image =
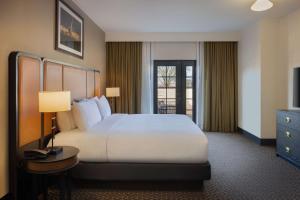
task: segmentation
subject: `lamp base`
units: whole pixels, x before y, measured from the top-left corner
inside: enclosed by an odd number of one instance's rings
[[[44,150],[48,150],[50,152],[47,154],[51,155],[55,155],[59,154],[63,151],[63,147],[55,146],[53,147],[48,147]]]

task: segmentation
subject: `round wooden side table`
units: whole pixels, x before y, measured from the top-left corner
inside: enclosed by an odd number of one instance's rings
[[[70,146],[63,146],[63,151],[56,155],[49,155],[46,159],[30,160],[24,160],[25,171],[33,176],[33,199],[36,199],[38,195],[38,190],[37,181],[38,177],[42,177],[43,187],[43,191],[44,199],[47,199],[48,193],[48,176],[54,175],[58,175],[60,178],[59,182],[60,188],[60,199],[65,199],[67,189],[67,199],[71,199],[71,191],[69,171],[79,163],[77,156],[79,152],[78,148]]]

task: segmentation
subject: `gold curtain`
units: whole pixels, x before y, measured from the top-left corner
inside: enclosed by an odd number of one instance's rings
[[[236,131],[237,127],[237,42],[205,42],[204,45],[204,130],[207,131],[230,132]]]
[[[142,59],[142,42],[106,42],[106,61],[107,83],[107,87],[120,87],[120,97],[116,97],[112,104],[112,111],[119,113],[130,113],[128,114],[140,113],[141,108],[141,81]]]

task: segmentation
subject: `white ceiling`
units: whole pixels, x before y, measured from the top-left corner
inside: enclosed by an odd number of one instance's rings
[[[274,7],[270,10],[260,13],[251,11],[250,7],[255,0],[73,0],[96,24],[106,32],[203,32],[226,31],[231,31],[238,30],[249,23],[264,17],[279,17],[287,14],[293,10],[300,7],[300,0],[270,0],[274,3]]]

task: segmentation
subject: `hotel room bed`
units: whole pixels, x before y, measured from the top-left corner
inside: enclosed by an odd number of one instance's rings
[[[188,117],[181,115],[114,115],[103,120],[93,128],[86,132],[82,132],[77,129],[57,134],[55,140],[55,145],[69,145],[78,147],[80,151],[79,157],[80,161],[71,173],[76,178],[104,180],[176,180],[180,181],[187,180],[195,180],[201,183],[205,180],[209,180],[211,176],[210,164],[207,158],[207,138],[201,131]],[[24,150],[38,148],[43,149],[47,144],[51,135],[52,120],[53,114],[43,114],[39,112],[38,101],[38,92],[43,91],[71,91],[72,100],[86,98],[101,97],[100,71],[96,69],[78,66],[34,55],[24,52],[12,52],[9,57],[9,122],[10,184],[10,192],[17,199],[18,193],[22,191],[20,181],[24,175],[22,170]]]
[[[74,146],[80,149],[79,160],[83,162],[117,162],[140,163],[203,163],[207,162],[207,147],[208,143],[205,135],[186,115],[153,115],[149,114],[123,115],[116,114],[106,118],[88,131],[81,131],[77,129],[60,133],[56,135],[54,142],[55,146]]]
[[[56,145],[67,145],[74,146],[80,149],[79,157],[80,163],[73,171],[73,177],[86,179],[107,180],[196,180],[201,182],[210,179],[210,165],[207,158],[208,150],[208,143],[205,135],[195,123],[185,115],[159,115],[141,114],[133,115],[115,114],[105,119],[88,131],[83,132],[77,129],[57,134],[54,143]]]

